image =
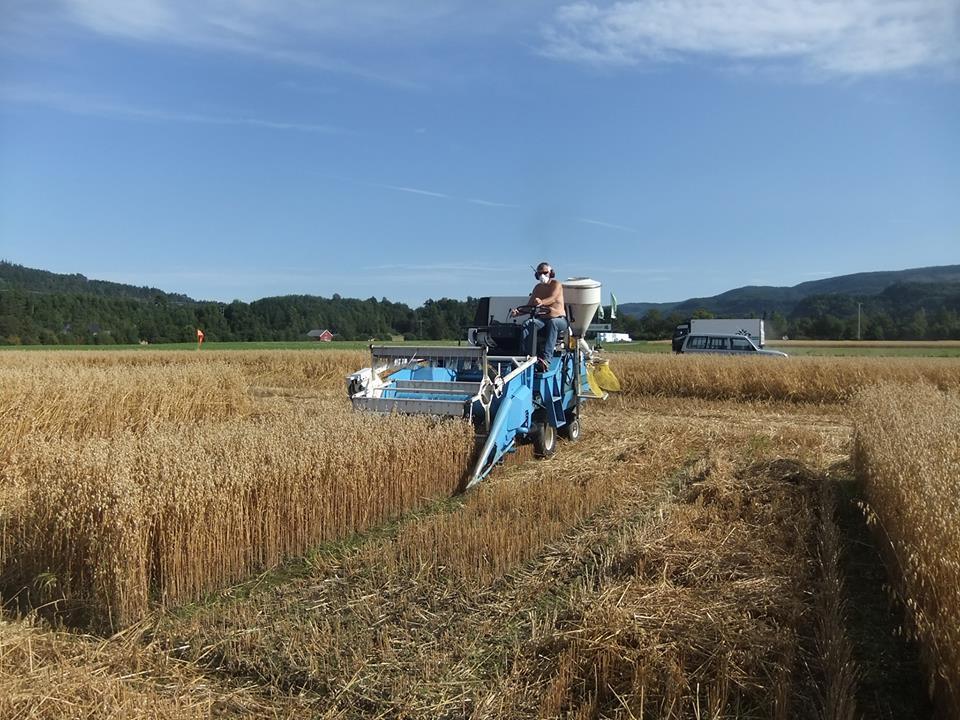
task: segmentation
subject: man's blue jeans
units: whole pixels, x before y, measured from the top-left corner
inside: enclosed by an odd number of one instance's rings
[[[528,349],[528,353],[532,356],[536,354],[536,349],[533,345],[533,329],[536,328],[538,334],[546,327],[546,338],[544,348],[543,359],[548,365],[553,356],[559,333],[569,327],[566,317],[557,317],[544,320],[532,318],[522,324],[522,346]]]

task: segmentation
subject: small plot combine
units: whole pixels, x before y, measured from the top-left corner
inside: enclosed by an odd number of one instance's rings
[[[592,350],[583,338],[601,302],[601,284],[589,278],[572,278],[563,284],[569,331],[560,334],[556,353],[547,367],[539,368],[532,347],[525,347],[524,327],[511,318],[510,308],[515,305],[520,314],[536,318],[543,308],[524,305],[525,299],[510,297],[489,297],[481,299],[475,326],[468,333],[469,345],[422,347],[371,346],[371,365],[349,376],[348,394],[355,409],[380,413],[398,413],[465,418],[475,426],[479,450],[465,486],[467,490],[485,477],[509,454],[525,443],[532,443],[538,457],[549,457],[556,451],[558,432],[574,443],[581,435],[580,416],[585,400],[607,398],[604,389],[620,389],[606,362],[594,358]],[[537,346],[536,330],[532,331],[532,345]]]

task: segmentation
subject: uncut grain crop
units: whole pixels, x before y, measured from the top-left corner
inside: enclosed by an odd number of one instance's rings
[[[472,429],[462,422],[439,423],[423,418],[366,416],[353,413],[345,402],[268,403],[247,415],[247,386],[235,368],[213,359],[208,364],[176,361],[159,365],[59,367],[34,381],[23,375],[21,388],[4,395],[3,411],[21,420],[0,458],[0,592],[32,608],[53,601],[75,622],[116,629],[143,616],[152,600],[167,605],[187,601],[330,540],[379,524],[434,497],[452,494],[461,481],[474,445]],[[63,384],[62,402],[47,408],[42,390],[75,375],[78,382]],[[92,377],[106,382],[108,403],[84,382]],[[276,373],[298,362],[291,357],[264,363]],[[205,400],[164,399],[171,389]],[[322,378],[339,373],[336,363]],[[10,378],[23,371],[4,368]],[[25,411],[31,401],[38,412]]]
[[[657,396],[696,397],[714,400],[781,400],[812,403],[844,403],[850,400],[860,388],[880,382],[912,383],[926,381],[941,389],[960,389],[960,365],[951,359],[927,358],[796,358],[666,355],[617,353],[611,357],[611,366],[619,378],[624,396]]]
[[[854,405],[856,457],[857,470],[865,486],[867,520],[877,528],[897,591],[909,611],[913,633],[920,642],[931,674],[931,685],[949,707],[960,707],[960,485],[960,396],[955,392],[944,392],[928,385],[909,386],[882,384],[862,391]]]
[[[89,366],[61,361],[48,364],[0,365],[0,442],[11,443],[34,434],[64,438],[108,437],[115,433],[127,430],[137,431],[162,423],[193,423],[212,420],[221,420],[245,414],[251,409],[247,383],[238,369],[225,363],[215,361],[192,365],[152,366]]]
[[[53,377],[61,370],[76,372],[79,367],[126,373],[132,371],[162,368],[204,368],[224,365],[240,373],[248,384],[255,386],[270,386],[316,390],[341,390],[344,386],[344,376],[368,364],[371,356],[367,352],[350,350],[294,351],[207,351],[197,352],[156,350],[147,352],[137,351],[44,351],[25,353],[0,353],[0,372],[17,370]]]

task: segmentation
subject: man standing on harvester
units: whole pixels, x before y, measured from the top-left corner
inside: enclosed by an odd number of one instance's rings
[[[556,279],[554,270],[548,262],[540,262],[534,273],[538,281],[526,303],[532,308],[538,308],[539,312],[524,323],[522,335],[524,346],[529,348],[529,354],[534,356],[536,349],[532,345],[534,327],[538,332],[546,327],[546,338],[543,354],[538,357],[538,369],[543,372],[548,368],[553,355],[559,333],[569,328],[566,316],[562,283]],[[512,317],[520,314],[519,309],[515,308],[511,310]]]

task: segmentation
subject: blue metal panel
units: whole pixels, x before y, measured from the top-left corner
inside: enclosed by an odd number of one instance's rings
[[[413,370],[410,374],[410,379],[416,380],[443,381],[453,381],[456,376],[455,371],[444,367],[437,367],[430,366],[426,367],[419,367]]]

